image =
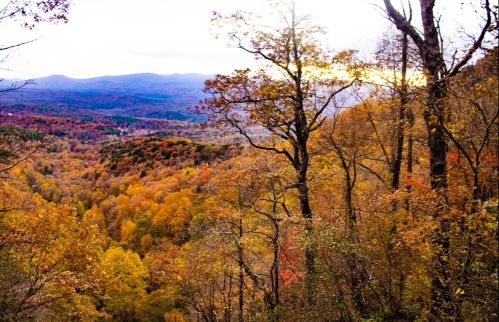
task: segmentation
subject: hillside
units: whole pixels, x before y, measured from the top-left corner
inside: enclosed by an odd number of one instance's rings
[[[186,110],[187,107],[196,104],[205,97],[202,91],[205,81],[212,75],[190,74],[161,75],[144,73],[140,74],[117,76],[107,76],[85,79],[75,79],[60,75],[54,75],[33,80],[25,86],[15,91],[8,92],[0,98],[0,103],[3,107],[4,112],[15,114],[27,114],[23,105],[47,106],[60,109],[64,117],[76,111],[78,117],[101,115],[116,115],[134,117],[176,120],[186,120],[196,122],[203,121],[202,117]],[[0,91],[13,86],[19,86],[25,82],[18,80],[5,80],[0,83]],[[36,115],[59,116],[51,114],[45,114],[43,109],[36,109],[31,113]]]

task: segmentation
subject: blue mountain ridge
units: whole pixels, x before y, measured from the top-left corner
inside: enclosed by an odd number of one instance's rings
[[[103,76],[85,79],[72,78],[62,75],[53,75],[32,80],[31,83],[18,90],[8,92],[0,97],[0,106],[10,106],[18,104],[31,104],[60,107],[69,110],[74,109],[105,112],[103,114],[148,118],[163,118],[183,120],[200,121],[200,117],[192,112],[185,109],[196,104],[206,96],[202,91],[205,80],[214,76],[195,73],[164,75],[149,73],[127,75],[115,76]],[[21,85],[25,81],[15,80],[3,80],[0,84],[0,90],[10,87],[14,84]]]

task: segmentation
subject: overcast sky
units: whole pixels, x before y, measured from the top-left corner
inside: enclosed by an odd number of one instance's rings
[[[106,75],[119,75],[146,72],[165,74],[194,72],[204,74],[229,73],[234,69],[254,66],[252,56],[237,49],[229,48],[224,40],[211,39],[209,28],[213,11],[231,13],[237,10],[259,11],[267,8],[266,0],[74,0],[70,11],[68,24],[39,26],[35,31],[24,30],[16,23],[1,23],[1,46],[38,38],[35,42],[25,45],[10,53],[7,61],[1,64],[1,78],[33,78],[57,74],[78,78],[85,78]],[[372,45],[389,24],[371,3],[382,5],[382,0],[300,0],[300,4],[305,12],[312,14],[315,23],[326,26],[328,31],[328,46],[337,49],[353,48],[361,49]],[[449,16],[456,21],[465,16],[466,9],[451,8]],[[440,0],[444,5],[457,4],[458,0]]]

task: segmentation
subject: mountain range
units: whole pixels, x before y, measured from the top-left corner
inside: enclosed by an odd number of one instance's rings
[[[12,113],[37,114],[44,115],[46,110],[54,111],[54,107],[63,114],[78,117],[83,117],[101,115],[114,115],[145,118],[183,120],[198,122],[203,118],[185,109],[196,104],[206,96],[202,90],[206,79],[212,78],[214,75],[190,74],[182,74],[162,75],[150,73],[128,75],[116,76],[106,76],[84,79],[77,79],[59,75],[54,75],[29,81],[27,85],[13,91],[9,91],[0,96],[0,105],[4,111]],[[20,86],[26,82],[22,80],[3,80],[0,84],[0,90]]]

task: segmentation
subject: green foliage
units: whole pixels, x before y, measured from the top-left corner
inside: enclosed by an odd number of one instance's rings
[[[136,118],[121,116],[107,116],[104,118],[115,121],[116,123],[123,124],[132,124],[138,122],[142,121],[141,120]]]

